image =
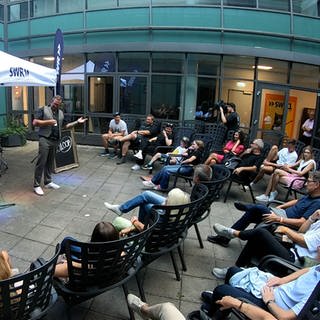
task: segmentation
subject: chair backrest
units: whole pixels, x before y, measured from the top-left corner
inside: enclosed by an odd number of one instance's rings
[[[278,131],[273,130],[271,131],[263,131],[262,134],[261,138],[262,138],[264,142],[269,143],[271,146],[274,145],[280,146],[282,143],[283,138],[283,134],[282,133]]]
[[[315,161],[317,165],[317,170],[320,170],[320,149],[316,148],[313,148],[314,158]]]
[[[297,320],[315,320],[320,318],[320,281],[315,288],[301,311],[297,317]]]
[[[57,245],[54,256],[50,260],[40,267],[34,270],[23,273],[6,280],[0,281],[0,319],[7,320],[14,320],[12,319],[20,320],[36,318],[40,317],[40,315],[44,315],[49,306],[53,303],[52,296],[52,290],[53,276],[60,249],[60,245]]]
[[[189,226],[194,215],[199,208],[203,199],[207,196],[208,188],[203,185],[199,185],[193,196],[193,201],[184,205],[177,205],[173,206],[159,205],[153,206],[152,211],[161,211],[159,220],[146,243],[143,253],[146,254],[161,254],[171,250],[179,244],[179,241]]]
[[[135,263],[143,248],[153,228],[159,219],[156,213],[149,219],[144,231],[115,241],[90,243],[71,240],[66,241],[66,253],[68,268],[69,280],[67,288],[75,292],[81,292],[81,295],[95,296],[107,290],[111,287],[116,286],[120,284],[135,274]]]
[[[227,127],[221,123],[206,123],[205,128],[205,133],[209,134],[213,138],[213,142],[211,148],[213,150],[218,150],[222,149],[224,143],[227,130]]]
[[[265,158],[266,158],[268,154],[271,149],[272,145],[270,143],[266,142],[264,142],[264,147],[262,151],[261,152],[261,153],[264,159]]]
[[[301,142],[303,141],[297,140],[295,145],[295,149],[299,157],[300,155],[301,154],[304,147],[305,147],[305,143]]]
[[[210,212],[210,208],[212,203],[219,198],[221,189],[222,189],[225,183],[230,177],[231,171],[223,165],[215,165],[212,167],[213,173],[211,181],[204,181],[200,183],[204,185],[208,188],[208,193],[206,197],[202,200],[200,206],[192,219],[191,224],[198,222],[206,218]],[[197,185],[195,185],[192,191],[191,196],[192,201],[194,196],[194,191],[196,191]]]
[[[176,127],[175,129],[174,127],[174,132],[173,145],[176,147],[180,145],[180,142],[183,137],[185,137],[189,138],[191,144],[192,136],[193,136],[195,132],[193,128],[189,127]]]

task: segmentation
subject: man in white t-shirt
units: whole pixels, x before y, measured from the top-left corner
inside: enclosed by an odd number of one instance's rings
[[[294,164],[297,160],[298,156],[295,148],[296,140],[290,138],[287,142],[287,147],[283,148],[279,150],[277,145],[272,146],[266,158],[261,166],[258,174],[254,180],[251,185],[255,184],[263,178],[264,174],[273,174],[274,170],[280,168],[285,165],[289,165]]]
[[[117,156],[117,150],[119,145],[119,141],[115,139],[115,137],[124,136],[128,134],[127,125],[125,121],[121,120],[120,114],[121,113],[117,112],[113,115],[114,117],[115,118],[111,120],[109,125],[109,129],[107,133],[102,134],[102,139],[103,145],[105,149],[100,155],[101,156],[107,156],[111,159],[116,158]],[[112,154],[109,153],[109,143],[114,149],[114,153]]]

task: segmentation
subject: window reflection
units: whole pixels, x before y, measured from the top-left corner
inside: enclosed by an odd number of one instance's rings
[[[181,77],[175,76],[152,76],[151,101],[151,112],[154,116],[158,118],[179,119],[181,100],[180,102],[181,92]]]
[[[107,52],[105,53],[93,54],[89,54],[88,56],[88,60],[93,62],[94,64],[94,69],[86,72],[94,72],[103,73],[114,72],[115,70],[115,55],[116,54]]]
[[[147,81],[147,77],[140,77],[133,75],[131,76],[120,76],[120,87],[119,92],[120,90],[120,112],[127,114],[137,114],[146,115],[146,101]]]
[[[168,53],[154,53],[152,56],[152,71],[155,72],[159,72],[178,73],[182,73],[183,71],[183,65],[182,63],[184,59],[184,55],[182,54]]]

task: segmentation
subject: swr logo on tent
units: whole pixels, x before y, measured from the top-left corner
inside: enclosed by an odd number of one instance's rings
[[[10,70],[10,77],[25,77],[29,76],[29,70],[22,68],[21,67],[17,68],[12,67],[8,70]]]

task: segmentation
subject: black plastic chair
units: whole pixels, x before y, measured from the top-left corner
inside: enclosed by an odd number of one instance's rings
[[[225,141],[226,134],[227,130],[227,127],[221,123],[214,123],[212,124],[206,124],[205,127],[205,133],[206,133],[212,136],[210,137],[213,138],[213,142],[211,146],[211,150],[221,150]]]
[[[197,224],[202,221],[208,217],[211,211],[211,204],[215,201],[220,198],[220,192],[223,187],[225,183],[229,178],[231,173],[229,169],[222,165],[216,165],[212,167],[213,174],[212,172],[212,178],[210,181],[206,181],[200,182],[207,187],[209,191],[206,197],[202,200],[201,204],[193,218],[191,222],[189,227],[194,226],[199,243],[200,248],[204,248],[202,240],[199,229]],[[193,194],[192,192],[191,197],[193,201]],[[196,186],[192,189],[195,190]]]
[[[52,286],[55,267],[61,246],[57,244],[54,256],[42,266],[34,270],[23,273],[6,280],[0,281],[0,320],[19,320],[40,319],[45,315],[55,302],[58,296]]]
[[[162,205],[153,206],[152,211],[157,211],[161,212],[159,221],[153,229],[142,253],[142,259],[144,266],[148,265],[159,257],[167,253],[170,254],[175,272],[176,278],[180,282],[180,274],[174,256],[173,251],[177,248],[182,265],[183,270],[186,271],[186,267],[181,248],[184,240],[187,234],[187,230],[190,225],[193,218],[199,209],[202,202],[208,194],[208,188],[204,185],[197,185],[192,193],[192,200],[190,203],[183,205],[170,206]]]
[[[59,295],[61,295],[68,305],[75,305],[101,294],[104,292],[119,286],[122,286],[126,298],[128,294],[128,289],[126,284],[128,280],[135,276],[138,284],[140,295],[144,297],[143,289],[138,278],[137,272],[141,266],[140,254],[158,220],[158,215],[155,211],[151,216],[148,223],[143,231],[118,240],[98,243],[87,243],[70,240],[66,241],[66,253],[69,277],[69,281],[66,284],[58,279],[54,279],[54,285]],[[133,311],[128,307],[130,319],[134,319]]]

